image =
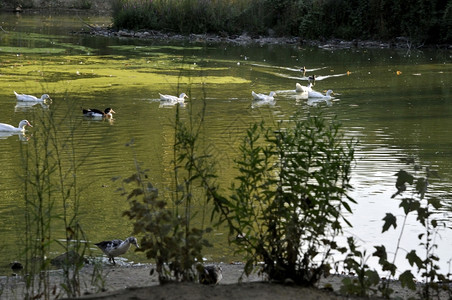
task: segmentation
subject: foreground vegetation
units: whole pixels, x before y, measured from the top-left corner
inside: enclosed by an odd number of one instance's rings
[[[268,125],[261,123],[251,125],[244,136],[235,161],[238,175],[228,189],[221,187],[215,173],[212,154],[202,141],[206,104],[204,100],[199,114],[190,113],[189,119],[181,119],[178,106],[175,114],[172,169],[173,186],[164,188],[171,193],[163,194],[149,180],[146,169],[135,159],[136,173],[121,180],[121,192],[130,203],[130,209],[123,214],[134,221],[134,233],[141,237],[141,249],[154,264],[160,283],[185,281],[196,282],[204,267],[199,262],[203,259],[206,247],[210,247],[208,236],[215,226],[226,226],[229,230],[229,241],[239,255],[246,261],[245,270],[247,276],[257,269],[273,281],[284,282],[289,281],[301,286],[314,286],[322,276],[327,275],[333,270],[348,270],[357,276],[344,278],[341,293],[348,295],[392,297],[391,281],[381,279],[399,279],[403,286],[415,290],[414,278],[419,276],[425,283],[419,293],[420,298],[428,299],[438,294],[444,287],[439,283],[448,281],[448,275],[439,272],[435,238],[443,224],[436,217],[435,213],[441,206],[441,199],[429,195],[427,187],[434,171],[414,165],[413,170],[397,172],[395,197],[405,213],[400,224],[399,217],[389,212],[383,219],[383,232],[400,227],[399,241],[393,250],[376,244],[372,255],[361,249],[353,238],[348,237],[346,243],[338,241],[338,236],[345,236],[341,226],[350,225],[344,215],[352,214],[353,199],[348,195],[356,141],[346,139],[337,120],[328,120],[321,116],[295,117],[290,123]],[[69,125],[64,135],[55,130],[62,121],[57,121],[51,111],[47,111],[37,118],[42,129],[23,147],[24,167],[24,192],[26,228],[25,242],[26,298],[51,298],[54,291],[51,287],[48,273],[42,271],[49,267],[49,260],[36,260],[36,256],[46,258],[56,246],[65,253],[73,252],[79,254],[72,260],[64,259],[62,265],[64,278],[59,296],[80,297],[80,271],[85,263],[84,257],[89,251],[89,245],[80,241],[89,239],[83,232],[79,214],[79,199],[83,191],[78,186],[75,174],[83,162],[75,159],[77,140],[75,132],[76,124],[69,114],[64,120]],[[407,217],[414,214],[424,231],[417,236],[424,254],[403,247],[400,242]],[[406,251],[405,259],[418,270],[400,270],[395,263],[398,252]],[[101,286],[103,281],[101,268],[97,266],[93,269],[92,284]],[[377,257],[384,274],[366,265],[370,256]],[[64,208],[62,214],[56,214],[60,207]],[[133,141],[126,145],[134,148]]]
[[[344,39],[375,39],[392,40],[403,36],[409,43],[424,44],[452,43],[452,2],[439,0],[418,0],[414,1],[402,0],[338,0],[332,1],[310,0],[203,0],[114,0],[113,9],[114,27],[124,29],[147,29],[169,31],[180,33],[216,33],[239,34],[246,32],[251,34],[268,35],[275,34],[279,36],[292,35],[307,39],[339,38]]]
[[[347,295],[392,297],[391,279],[398,279],[404,287],[416,290],[415,278],[422,278],[425,283],[418,292],[421,299],[430,299],[448,287],[440,284],[448,281],[448,274],[439,273],[435,237],[445,225],[437,219],[435,212],[441,208],[441,199],[428,195],[427,187],[433,173],[429,168],[413,165],[413,172],[401,170],[396,175],[396,190],[392,198],[399,200],[404,213],[398,241],[394,248],[386,250],[385,245],[374,245],[375,250],[371,255],[360,248],[352,237],[348,237],[346,244],[340,242],[337,237],[345,235],[341,227],[345,224],[352,226],[344,216],[353,212],[350,205],[356,202],[347,193],[352,187],[349,182],[354,159],[355,141],[345,139],[339,122],[318,116],[296,117],[287,127],[281,128],[254,123],[245,134],[235,163],[239,174],[226,194],[217,181],[217,177],[211,167],[214,156],[200,144],[204,115],[182,122],[176,112],[174,147],[174,185],[171,197],[163,197],[151,182],[140,164],[136,163],[137,172],[124,180],[123,191],[132,206],[124,214],[135,222],[134,234],[145,236],[140,251],[145,251],[148,258],[156,262],[156,269],[161,283],[172,281],[197,281],[196,271],[203,272],[202,260],[204,249],[210,245],[206,237],[215,225],[229,227],[229,242],[246,262],[244,271],[246,276],[257,270],[273,281],[294,283],[301,286],[314,286],[322,276],[327,276],[333,270],[346,270],[357,276],[344,278],[341,292]],[[407,218],[414,214],[424,230],[418,237],[420,246],[426,254],[404,248],[400,243]],[[397,216],[389,212],[383,218],[382,233],[400,225]],[[401,270],[395,263],[398,253],[406,250],[405,259],[418,270]],[[366,265],[371,256],[378,258],[382,273]],[[210,222],[195,223],[195,214],[202,214],[203,221],[210,214]]]

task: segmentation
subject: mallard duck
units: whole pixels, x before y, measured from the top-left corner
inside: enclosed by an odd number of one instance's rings
[[[300,68],[300,73],[301,71],[304,78],[306,75],[306,67],[304,66]]]
[[[313,90],[308,92],[308,98],[319,98],[325,100],[330,100],[332,98],[331,95],[333,92],[332,90],[328,90],[325,95],[319,92]]]
[[[44,94],[40,97],[42,98],[37,98],[36,96],[23,94],[19,94],[14,91],[15,96],[18,101],[26,101],[39,102],[43,102],[48,99],[51,100],[50,96],[48,94]]]
[[[296,84],[296,92],[305,93],[313,90],[312,89],[313,84],[311,83],[310,83],[306,86],[302,86],[301,84],[297,83]]]
[[[105,118],[109,119],[113,118],[113,113],[115,113],[115,111],[111,108],[106,108],[103,112],[97,109],[84,109],[82,108],[83,115],[86,117],[95,118]]]
[[[254,99],[254,100],[265,101],[272,101],[274,100],[274,96],[276,96],[276,93],[273,91],[269,93],[269,95],[262,94],[260,93],[256,93],[253,91],[252,90],[252,95]]]
[[[188,100],[188,96],[184,93],[181,93],[179,96],[179,97],[171,95],[160,94],[159,92],[160,98],[160,100],[163,101],[170,102],[175,104],[176,103],[184,103],[184,102],[187,97]]]
[[[198,265],[198,278],[200,283],[203,284],[209,285],[210,284],[218,284],[221,280],[223,278],[222,273],[222,269],[220,266],[214,265],[205,265],[207,266]]]
[[[27,120],[21,120],[17,128],[12,125],[3,123],[0,123],[0,131],[3,132],[24,132],[26,126],[33,127]]]
[[[104,241],[94,244],[98,247],[108,256],[109,260],[109,262],[113,262],[113,266],[114,265],[116,264],[114,258],[115,257],[125,254],[129,249],[131,244],[135,245],[138,249],[139,247],[136,237],[128,237],[127,239],[123,241],[118,239],[109,241]]]

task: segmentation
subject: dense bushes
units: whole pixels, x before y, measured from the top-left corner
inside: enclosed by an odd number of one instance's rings
[[[262,272],[266,274],[270,280],[281,282],[290,281],[302,286],[312,286],[331,269],[332,253],[342,252],[346,250],[338,246],[336,237],[341,234],[343,224],[349,224],[344,215],[351,212],[351,204],[356,202],[347,194],[352,189],[349,183],[354,154],[355,142],[346,140],[337,121],[330,122],[320,117],[310,117],[304,122],[295,117],[291,128],[276,130],[267,129],[263,126],[254,125],[248,130],[240,149],[240,157],[236,162],[240,174],[236,178],[236,184],[231,187],[232,195],[225,197],[213,194],[220,219],[229,225],[231,242],[246,259],[245,274],[250,274],[255,266],[262,262]]]
[[[239,34],[245,31],[254,34],[260,34],[293,35],[309,39],[332,38],[359,39],[381,39],[390,40],[400,36],[407,37],[410,41],[418,43],[447,43],[452,41],[452,2],[441,0],[418,0],[414,1],[404,0],[208,0],[115,0],[113,7],[114,26],[118,28],[133,29],[149,29],[171,31],[185,33],[200,33],[225,31],[230,34]]]

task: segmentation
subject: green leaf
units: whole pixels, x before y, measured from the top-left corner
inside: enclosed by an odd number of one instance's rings
[[[387,260],[387,253],[384,245],[380,246],[373,246],[377,249],[376,250],[373,254],[373,256],[379,257],[381,261],[382,260]]]
[[[393,277],[397,269],[397,266],[394,264],[387,261],[381,264],[382,266],[382,270],[385,271],[390,271],[390,272]]]
[[[378,284],[380,280],[380,278],[377,271],[373,270],[367,270],[365,273],[369,284],[372,286],[374,286]]]
[[[435,228],[438,226],[438,221],[436,220],[432,220],[431,223],[432,227]]]
[[[440,199],[436,198],[432,198],[428,199],[428,204],[432,205],[435,209],[439,209],[443,207],[443,206]]]
[[[423,199],[426,192],[427,192],[428,182],[429,181],[424,178],[418,178],[416,182],[416,190],[420,196],[421,199]]]
[[[408,183],[411,185],[412,185],[414,180],[414,176],[403,170],[401,170],[395,174],[397,177],[396,183],[396,187],[398,188],[406,183]]]
[[[407,287],[412,290],[416,290],[416,285],[415,283],[413,273],[412,275],[411,271],[406,271],[399,276],[399,280],[401,283],[402,287]]]
[[[410,198],[403,198],[400,203],[399,207],[403,208],[406,215],[413,211],[415,211],[419,209],[420,207],[420,202],[414,199]]]
[[[392,226],[393,226],[395,230],[397,226],[397,221],[396,217],[392,214],[390,213],[386,213],[386,215],[383,219],[384,223],[382,230],[382,233],[386,231]]]
[[[417,264],[415,265],[419,268],[417,269],[422,269],[423,267],[423,262],[421,258],[416,254],[415,250],[413,250],[407,254],[406,257],[411,266],[413,266],[413,264]]]

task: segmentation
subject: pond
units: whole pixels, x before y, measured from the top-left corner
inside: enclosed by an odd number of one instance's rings
[[[159,105],[159,93],[177,95],[184,91],[191,97],[181,111],[182,118],[188,119],[192,111],[198,111],[206,98],[205,143],[214,150],[220,183],[225,190],[229,187],[235,174],[233,163],[241,140],[250,124],[264,120],[269,124],[290,119],[298,111],[303,118],[309,115],[322,113],[327,118],[337,117],[341,122],[346,136],[360,140],[356,150],[356,164],[352,176],[352,196],[357,202],[349,219],[354,227],[346,229],[346,233],[355,236],[371,254],[373,245],[385,244],[389,252],[394,252],[399,230],[380,234],[386,211],[401,217],[398,200],[390,199],[395,190],[395,174],[399,169],[413,170],[405,161],[412,159],[419,165],[429,166],[441,176],[431,181],[429,194],[440,196],[449,205],[452,176],[452,141],[449,136],[452,125],[452,52],[439,50],[375,49],[325,49],[295,45],[243,45],[161,41],[101,37],[70,34],[84,27],[84,23],[109,24],[109,18],[68,16],[1,14],[0,53],[0,122],[16,125],[24,118],[34,124],[42,110],[56,110],[56,118],[66,118],[68,109],[73,109],[79,127],[76,148],[77,158],[84,161],[78,172],[79,184],[83,186],[81,194],[81,216],[83,229],[90,243],[113,238],[124,238],[130,235],[133,224],[121,214],[130,206],[117,191],[120,183],[111,181],[112,177],[131,175],[134,171],[134,157],[147,168],[150,180],[164,193],[171,179],[173,124],[176,108]],[[21,148],[29,143],[14,135],[0,138],[0,231],[3,241],[0,247],[0,266],[7,266],[23,249],[24,211]],[[313,103],[297,96],[294,91],[296,83],[307,84],[299,70],[303,65],[308,69],[307,75],[317,74],[315,89],[320,91],[330,89],[335,92],[335,99],[327,103]],[[206,251],[206,260],[227,262],[237,260],[226,240],[226,232],[217,229],[211,238],[216,246]],[[80,107],[103,109],[111,106],[116,112],[113,122],[93,121],[82,119]],[[447,273],[452,236],[449,227],[436,239],[442,269]],[[402,247],[407,250],[415,248],[423,255],[416,236],[423,231],[410,218],[402,240]],[[14,91],[33,95],[50,94],[53,100],[50,105],[23,106],[15,100]],[[251,91],[262,93],[277,92],[273,105],[256,105],[252,100]],[[146,262],[145,254],[131,251],[125,256],[130,261]],[[443,221],[451,219],[448,207],[437,214]],[[93,246],[93,254],[101,256],[101,252]],[[134,149],[125,145],[134,139]],[[408,266],[401,261],[401,270]]]

